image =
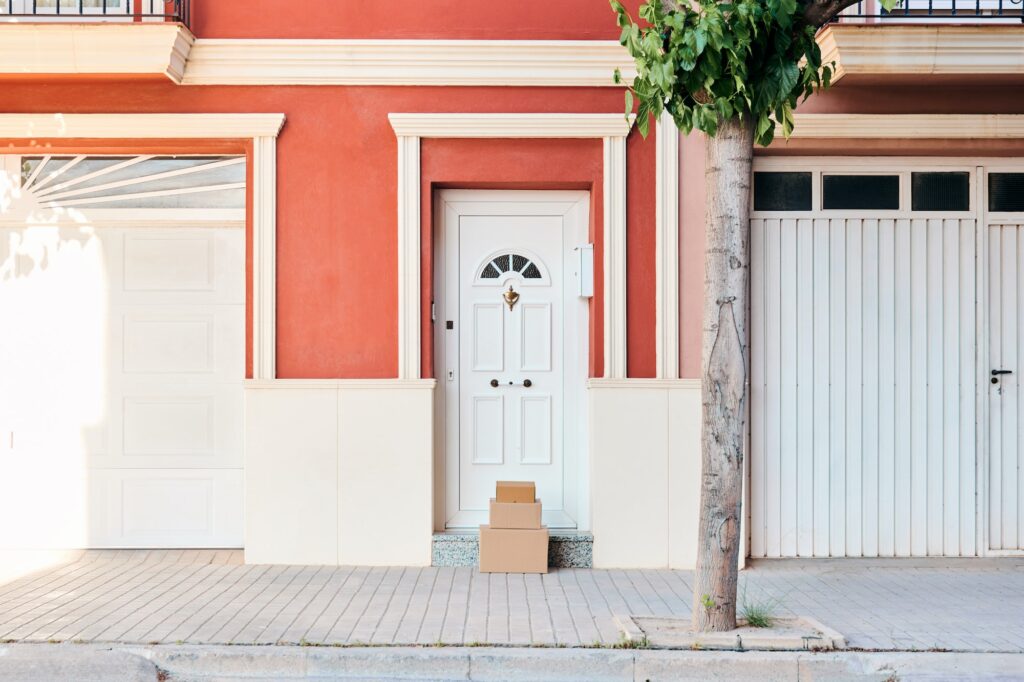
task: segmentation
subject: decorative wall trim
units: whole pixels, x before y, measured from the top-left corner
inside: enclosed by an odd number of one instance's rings
[[[532,113],[390,113],[389,119],[397,137],[412,136],[435,138],[585,138],[626,137],[632,124],[622,114]]]
[[[597,378],[592,378],[587,381],[589,389],[677,389],[700,390],[702,381],[698,378],[673,378],[669,379],[653,378],[623,378],[619,379]]]
[[[315,85],[550,86],[614,87],[613,74],[617,67],[625,78],[631,80],[635,73],[634,63],[618,41],[461,40],[356,40],[308,39],[198,39],[193,47],[183,81],[187,85],[261,85],[292,84]]]
[[[245,382],[245,390],[313,390],[317,389],[332,390],[338,389],[353,390],[365,389],[370,390],[405,390],[414,389],[433,390],[437,384],[436,379],[413,379],[409,380],[393,379],[250,379]]]
[[[22,139],[26,138],[167,139],[244,139],[270,136],[276,137],[284,124],[285,114],[242,113],[232,114],[213,113],[204,114],[76,114],[49,113],[45,114],[0,114],[0,138]]]
[[[53,114],[0,114],[0,138],[21,139],[69,138],[102,139],[197,139],[220,138],[251,139],[253,143],[253,329],[253,379],[273,379],[276,374],[276,138],[286,118],[281,114]]]
[[[604,330],[605,348],[604,374],[610,377],[626,377],[626,282],[625,278],[626,180],[626,139],[630,125],[620,114],[548,114],[526,113],[417,114],[391,113],[389,119],[398,139],[398,266],[399,300],[398,379],[419,379],[421,350],[420,327],[421,315],[420,260],[420,172],[419,139],[426,137],[491,138],[602,138],[604,147],[604,286],[605,308]]]
[[[824,63],[835,62],[834,83],[845,76],[887,76],[916,78],[923,75],[1024,75],[1024,36],[1018,24],[952,25],[837,24],[824,28],[817,37]]]
[[[603,187],[604,203],[603,223],[604,279],[603,295],[604,305],[604,377],[614,378],[627,377],[626,280],[626,137],[604,137]]]
[[[64,74],[145,75],[165,75],[176,83],[180,83],[185,73],[187,60],[196,38],[181,24],[160,22],[144,23],[123,22],[71,23],[38,22],[34,23],[7,23],[0,26],[0,74],[39,75]]]
[[[399,308],[398,331],[399,356],[398,377],[402,379],[417,379],[421,377],[421,329],[420,322],[421,288],[420,169],[420,136],[400,135],[398,139],[398,177],[397,184],[398,206],[398,304]]]
[[[276,377],[276,136],[259,136],[254,138],[253,147],[252,233],[253,237],[252,249],[253,261],[252,285],[253,289],[252,372],[253,378],[263,379]]]
[[[679,294],[680,269],[679,234],[679,132],[669,112],[664,112],[657,124],[656,141],[656,376],[665,379],[673,379],[679,376],[680,335]]]
[[[798,114],[794,114],[795,126],[791,139],[815,138],[922,139],[975,139],[1024,138],[1024,115],[1016,114]],[[776,144],[783,146],[786,140],[776,137]]]

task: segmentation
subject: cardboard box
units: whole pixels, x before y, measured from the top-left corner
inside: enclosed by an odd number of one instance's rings
[[[496,501],[503,503],[533,503],[536,499],[536,491],[534,482],[519,481],[498,481],[496,484]]]
[[[479,566],[482,573],[548,573],[548,545],[549,535],[547,527],[536,529],[497,529],[481,524],[479,544]]]
[[[532,503],[513,503],[499,502],[494,498],[490,498],[489,524],[492,529],[541,529],[541,517],[542,505],[539,499]]]

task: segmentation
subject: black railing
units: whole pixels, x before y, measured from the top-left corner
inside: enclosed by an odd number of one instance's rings
[[[903,0],[891,10],[885,11],[877,0],[868,0],[857,3],[841,13],[835,20],[841,22],[853,21],[859,23],[867,21],[881,22],[890,21],[912,22],[941,21],[961,23],[971,23],[977,21],[990,21],[1017,22],[1024,21],[1024,0]]]
[[[19,19],[27,21],[62,19],[77,21],[158,21],[178,22],[189,26],[191,0],[0,0],[0,20],[9,19]]]

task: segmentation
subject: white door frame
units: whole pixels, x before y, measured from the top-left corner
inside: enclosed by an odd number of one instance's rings
[[[434,205],[435,266],[434,271],[434,344],[435,372],[442,387],[435,394],[435,469],[438,484],[435,489],[445,503],[437,507],[440,514],[438,527],[443,529],[459,508],[459,423],[458,402],[459,380],[457,343],[447,343],[445,319],[458,319],[458,242],[452,238],[449,226],[457,226],[460,215],[507,215],[509,210],[500,205],[517,204],[516,215],[564,215],[563,248],[588,243],[590,194],[586,191],[444,190],[436,193]],[[564,386],[563,487],[564,509],[579,530],[589,529],[589,462],[587,440],[586,386],[589,355],[589,301],[576,297],[575,324],[565,325],[563,346],[565,381]],[[571,319],[568,307],[563,318]],[[455,372],[449,380],[449,371]]]
[[[249,140],[252,145],[251,195],[252,247],[252,380],[272,380],[276,378],[276,141],[285,121],[284,113],[161,113],[141,114],[107,113],[85,114],[35,113],[31,114],[0,114],[0,138],[34,140],[85,139],[116,139],[161,140],[188,139]]]

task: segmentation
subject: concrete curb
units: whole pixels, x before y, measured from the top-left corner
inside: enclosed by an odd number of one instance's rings
[[[866,652],[764,652],[462,647],[413,648],[404,647],[338,648],[334,647],[159,645],[15,645],[0,646],[0,682],[32,682],[55,679],[94,680],[156,680],[156,668],[165,671],[172,682],[240,682],[246,680],[273,680],[280,682],[319,680],[447,680],[559,682],[582,680],[597,682],[621,682],[777,680],[791,682],[874,680],[1019,680],[1024,669],[1024,654],[994,654]],[[108,677],[85,677],[75,668],[74,675],[5,676],[5,661],[33,659],[68,662],[121,661],[122,669]],[[134,665],[146,674],[128,678],[121,672]]]

